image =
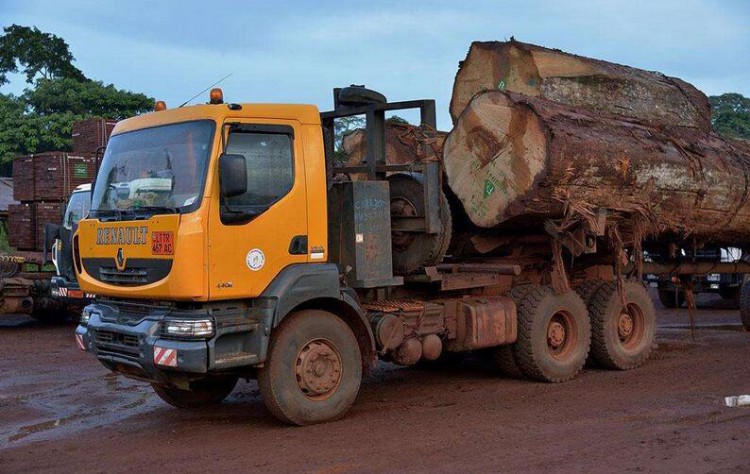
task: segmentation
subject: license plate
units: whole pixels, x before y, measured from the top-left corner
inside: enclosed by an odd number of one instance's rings
[[[173,232],[152,232],[152,255],[174,255],[174,236]]]
[[[79,290],[69,290],[68,293],[68,297],[71,298],[83,298],[84,294],[83,295],[83,291]]]

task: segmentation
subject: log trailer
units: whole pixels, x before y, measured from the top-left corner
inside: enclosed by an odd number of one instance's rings
[[[435,128],[435,103],[431,99],[389,103],[382,95],[359,86],[334,90],[334,111],[320,113],[314,105],[225,104],[220,89],[212,90],[209,104],[169,109],[158,103],[156,112],[117,123],[92,192],[91,212],[73,237],[75,270],[82,289],[99,297],[83,310],[75,335],[78,346],[118,374],[150,383],[158,396],[175,407],[196,408],[220,402],[231,392],[239,378],[257,379],[265,405],[281,422],[303,425],[342,418],[356,398],[362,378],[379,359],[406,366],[437,359],[449,352],[487,350],[504,374],[547,382],[562,382],[577,376],[589,356],[606,368],[624,370],[641,366],[650,354],[655,333],[654,307],[642,282],[618,276],[615,254],[605,243],[607,213],[599,213],[599,228],[566,232],[540,229],[534,234],[507,237],[502,251],[478,258],[449,252],[453,229],[461,217],[444,185],[440,161],[388,165],[384,152],[385,113],[417,108],[423,127]],[[338,166],[334,161],[334,121],[340,117],[366,116],[367,160],[358,166]]]

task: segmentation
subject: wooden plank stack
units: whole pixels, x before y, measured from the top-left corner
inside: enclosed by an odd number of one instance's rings
[[[93,119],[73,124],[73,152],[54,151],[19,157],[13,161],[14,198],[21,203],[9,206],[9,244],[19,250],[38,251],[43,249],[45,223],[62,223],[63,211],[68,198],[77,186],[91,182],[95,179],[97,164],[97,157],[101,158],[101,151],[97,156],[97,149],[106,145],[115,122],[101,119]]]
[[[106,147],[107,143],[117,121],[96,118],[77,122],[73,126],[72,132],[73,144],[72,151],[75,153],[94,153],[102,147]]]

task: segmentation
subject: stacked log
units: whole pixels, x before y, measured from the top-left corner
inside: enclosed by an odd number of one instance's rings
[[[512,92],[532,97],[540,97],[556,102],[597,112],[619,115],[647,125],[659,127],[687,126],[710,132],[710,105],[707,97],[691,85],[679,79],[652,72],[576,55],[512,40],[508,42],[473,42],[466,58],[461,64],[455,79],[450,109],[454,124],[476,94],[484,91],[497,90]]]
[[[504,229],[530,225],[540,229],[545,220],[559,218],[575,213],[584,218],[598,208],[604,208],[616,215],[637,216],[649,225],[649,231],[655,235],[667,232],[698,237],[718,243],[734,244],[748,241],[750,227],[750,147],[740,141],[731,141],[693,127],[654,127],[631,118],[550,101],[542,97],[488,90],[475,96],[463,112],[445,143],[443,158],[449,186],[458,197],[472,222],[479,227]]]

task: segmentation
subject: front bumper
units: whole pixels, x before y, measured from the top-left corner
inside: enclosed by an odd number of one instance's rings
[[[260,308],[245,304],[210,306],[190,310],[130,303],[96,302],[85,309],[91,313],[88,324],[76,327],[76,336],[79,346],[93,354],[110,370],[135,379],[159,383],[173,383],[177,380],[198,380],[214,373],[241,372],[264,361],[268,343],[268,335],[273,312],[272,308]],[[215,335],[208,339],[184,340],[166,337],[162,333],[163,321],[168,317],[189,319],[212,317],[214,321]]]
[[[93,300],[94,295],[83,292],[75,280],[70,281],[61,276],[53,276],[50,282],[50,295],[61,302],[68,304],[74,304],[83,306],[88,304]]]

